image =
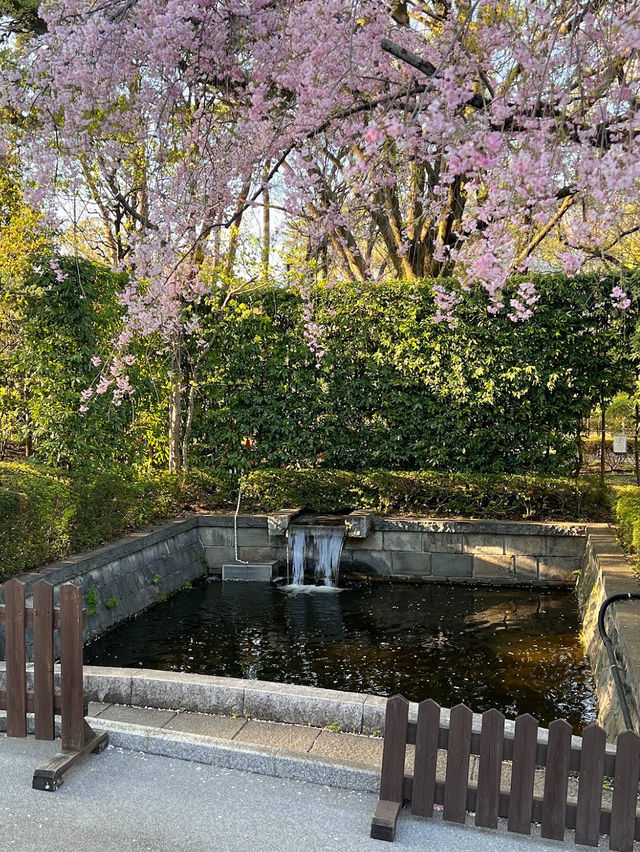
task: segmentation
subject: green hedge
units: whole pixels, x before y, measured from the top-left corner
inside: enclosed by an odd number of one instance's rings
[[[637,566],[640,570],[640,487],[634,486],[616,488],[616,495],[614,511],[615,517],[618,527],[618,533],[622,546],[629,552],[635,553]]]
[[[232,504],[235,487],[227,476],[195,472],[179,476],[162,473],[146,477],[135,477],[126,469],[88,476],[69,474],[29,463],[0,463],[0,581],[14,574],[29,570],[70,553],[89,549],[138,528],[185,511],[203,508],[211,510],[229,508]]]
[[[420,514],[429,516],[533,520],[593,521],[606,519],[610,513],[608,493],[603,492],[595,479],[585,478],[578,481],[538,476],[505,475],[453,474],[428,471],[414,472],[374,471],[361,473],[318,468],[305,470],[257,470],[243,478],[243,505],[255,510],[271,511],[284,507],[305,506],[320,512],[339,511],[366,508],[381,514]]]

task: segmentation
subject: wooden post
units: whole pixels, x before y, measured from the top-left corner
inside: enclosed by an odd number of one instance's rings
[[[408,714],[409,702],[401,696],[395,696],[387,700],[383,754],[379,800],[372,821],[370,834],[373,839],[394,841],[397,818],[404,799],[404,771],[408,725]]]
[[[108,734],[94,732],[85,720],[83,680],[83,633],[84,621],[82,607],[82,589],[68,582],[60,587],[60,601],[59,624],[61,648],[61,694],[60,698],[62,739],[62,751],[55,755],[46,763],[35,769],[32,786],[38,790],[55,791],[62,784],[64,774],[76,761],[89,752],[99,753],[108,745]]]
[[[472,711],[462,703],[451,709],[450,715],[449,736],[445,782],[443,819],[460,823],[465,823],[468,786],[468,774],[470,758],[470,748],[472,725]]]
[[[482,717],[478,779],[478,786],[475,824],[482,827],[497,828],[498,822],[501,773],[504,741],[505,716],[496,709],[492,709],[485,712]]]
[[[62,748],[66,751],[80,751],[85,743],[84,718],[83,670],[82,613],[82,590],[75,585],[65,584],[60,589],[61,624],[60,628],[61,654]]]
[[[633,852],[636,816],[636,806],[640,765],[640,737],[631,731],[626,731],[617,737],[613,797],[611,811],[611,825],[609,843],[609,849],[618,852]]]
[[[418,704],[418,714],[416,738],[414,776],[411,804],[411,810],[413,814],[426,817],[432,817],[434,804],[440,721],[440,706],[430,698]]]
[[[6,682],[7,704],[7,736],[23,738],[27,735],[26,711],[27,713],[25,618],[25,588],[17,579],[11,579],[5,585],[6,625],[5,629],[6,645]]]
[[[530,834],[533,802],[533,794],[536,760],[538,722],[529,714],[524,714],[516,718],[513,751],[513,759],[508,818],[508,830],[514,832],[525,834]]]
[[[27,737],[26,710],[35,712],[35,734],[37,739],[55,739],[55,712],[60,711],[62,732],[62,751],[36,770],[33,777],[34,789],[54,791],[62,784],[64,773],[87,752],[101,752],[108,745],[108,734],[93,731],[84,719],[85,709],[83,683],[83,635],[84,619],[81,588],[66,583],[60,590],[61,609],[53,608],[53,588],[43,580],[35,584],[33,592],[34,602],[32,609],[25,609],[25,586],[15,578],[5,583],[5,604],[0,606],[0,626],[4,624],[6,639],[6,688],[0,691],[0,708],[5,707],[7,711],[7,737]],[[34,690],[29,693],[26,688],[26,649],[25,628],[33,627],[34,645]],[[61,695],[55,694],[53,634],[56,627],[60,630],[61,648]]]
[[[45,581],[39,581],[33,588],[33,602],[34,624],[33,630],[34,650],[34,690],[35,738],[42,740],[53,740],[55,736],[54,701],[54,622],[53,587]]]
[[[541,832],[541,837],[559,840],[564,840],[571,745],[572,730],[570,725],[564,720],[556,720],[550,724],[546,763]]]
[[[583,731],[578,794],[576,816],[575,843],[594,847],[598,847],[600,832],[600,818],[602,798],[602,787],[604,768],[606,741],[605,731],[593,722]]]

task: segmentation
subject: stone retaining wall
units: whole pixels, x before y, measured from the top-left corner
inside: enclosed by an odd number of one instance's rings
[[[595,680],[599,712],[598,722],[605,730],[610,741],[626,728],[612,673],[611,665],[606,648],[600,637],[597,622],[600,608],[605,599],[614,594],[640,592],[640,584],[611,530],[604,525],[595,525],[588,528],[588,540],[583,569],[577,585],[578,600],[583,622],[583,638]],[[612,642],[620,670],[628,706],[636,732],[640,730],[640,601],[614,603],[606,610],[605,627]]]
[[[364,538],[346,536],[339,570],[392,579],[416,579],[439,582],[446,580],[491,584],[524,584],[568,587],[573,585],[585,550],[586,530],[585,525],[567,524],[483,521],[429,520],[372,517],[370,533]],[[249,562],[279,562],[282,569],[286,564],[286,540],[283,534],[270,536],[267,516],[241,516],[238,520],[238,557]],[[200,516],[199,529],[210,571],[220,573],[222,564],[235,561],[233,517],[221,515]]]
[[[25,583],[27,596],[31,596],[34,583],[43,578],[54,585],[57,603],[58,586],[72,580],[81,585],[88,614],[88,627],[84,637],[88,640],[98,637],[120,622],[138,613],[183,587],[185,583],[202,576],[207,570],[203,547],[198,536],[197,517],[176,521],[143,533],[136,533],[88,553],[75,556],[43,567],[41,571],[19,576],[20,580]],[[4,635],[0,630],[0,658],[4,658]],[[4,590],[0,585],[0,601],[4,600]],[[28,646],[28,654],[32,659],[32,648]]]

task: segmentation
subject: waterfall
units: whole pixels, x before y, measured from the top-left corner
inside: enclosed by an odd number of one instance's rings
[[[293,568],[293,577],[292,582],[295,586],[304,584],[304,574],[306,541],[306,531],[303,529],[291,529],[289,532],[288,546],[291,552],[291,561]]]
[[[338,582],[339,564],[345,533],[344,526],[301,526],[290,527],[288,535],[288,546],[290,562],[293,567],[293,585],[303,585],[305,573],[312,574],[314,579],[313,584],[319,586],[337,587]]]

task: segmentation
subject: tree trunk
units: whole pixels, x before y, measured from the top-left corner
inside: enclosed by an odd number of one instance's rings
[[[636,400],[634,414],[634,459],[636,482],[640,487],[640,456],[638,444],[638,440],[640,431],[640,408],[638,403]]]
[[[188,452],[188,447],[192,429],[196,392],[196,385],[195,376],[193,374],[189,389],[187,408],[187,413],[182,444],[182,469],[187,472],[189,463]]]
[[[600,483],[601,487],[604,487],[605,479],[605,454],[606,432],[605,418],[606,412],[604,398],[601,401],[601,435],[600,458]]]
[[[264,284],[268,281],[270,264],[270,190],[266,183],[263,189],[263,206],[262,229],[262,243],[261,252],[262,280]],[[269,171],[265,170],[265,176]]]
[[[172,379],[170,391],[169,408],[169,470],[172,474],[182,470],[181,436],[182,426],[182,371],[180,347],[177,343],[174,349],[172,364]]]
[[[579,476],[584,464],[583,444],[582,439],[582,419],[583,418],[579,417],[577,423],[577,467],[576,476]]]

